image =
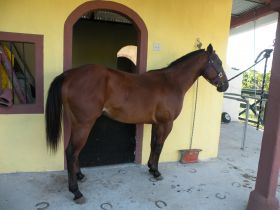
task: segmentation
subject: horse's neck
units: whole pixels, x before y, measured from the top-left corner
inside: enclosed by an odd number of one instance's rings
[[[170,73],[173,74],[172,77],[175,81],[174,81],[180,88],[184,93],[188,91],[188,90],[192,85],[198,78],[202,73],[202,71],[204,68],[208,59],[206,55],[204,54],[199,54],[185,61],[179,63],[175,66],[171,67],[173,69],[170,69]]]

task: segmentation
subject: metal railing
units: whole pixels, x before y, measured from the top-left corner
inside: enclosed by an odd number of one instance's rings
[[[247,129],[249,117],[249,106],[250,106],[248,98],[246,98],[246,97],[239,94],[233,93],[224,93],[224,98],[230,99],[245,103],[246,105],[246,109],[245,114],[246,112],[245,116],[246,116],[244,125],[243,130],[243,135],[241,143],[241,148],[243,151],[245,147],[245,143],[247,135]]]

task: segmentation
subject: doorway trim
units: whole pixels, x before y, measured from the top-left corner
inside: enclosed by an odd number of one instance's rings
[[[63,70],[66,71],[72,68],[72,48],[73,32],[73,28],[74,24],[78,21],[81,16],[88,12],[96,10],[107,10],[118,13],[126,17],[131,20],[134,26],[137,30],[137,66],[136,64],[137,73],[140,74],[146,72],[147,60],[147,45],[148,33],[147,28],[144,22],[140,16],[134,11],[128,7],[119,3],[114,2],[110,1],[90,1],[82,4],[75,9],[67,18],[64,25],[64,53]],[[143,124],[136,124],[136,137],[135,160],[136,163],[141,163],[142,161],[143,130]],[[69,139],[71,131],[70,125],[67,119],[64,116],[64,149],[68,144]]]

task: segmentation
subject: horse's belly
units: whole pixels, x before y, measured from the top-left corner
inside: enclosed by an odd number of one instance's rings
[[[108,108],[104,107],[103,110],[103,114],[114,120],[125,123],[133,123],[137,124],[138,123],[154,123],[155,121],[153,114],[150,113],[146,110],[136,110],[130,109],[130,110],[123,108]]]

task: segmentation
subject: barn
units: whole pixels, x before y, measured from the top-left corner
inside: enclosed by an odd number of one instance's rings
[[[179,1],[175,4],[168,0],[161,4],[156,1],[149,2],[124,0],[120,1],[71,1],[23,1],[19,4],[15,1],[10,1],[2,4],[0,31],[1,46],[7,55],[7,60],[11,62],[11,68],[19,69],[13,77],[13,83],[7,81],[3,72],[2,83],[2,89],[12,89],[12,105],[0,107],[1,134],[0,173],[24,171],[39,171],[60,170],[64,169],[64,143],[67,137],[67,126],[63,125],[64,129],[63,135],[58,152],[51,156],[46,147],[45,136],[44,111],[47,91],[51,82],[55,76],[73,67],[91,63],[98,63],[113,68],[119,68],[139,74],[143,72],[165,67],[173,61],[182,56],[197,49],[196,45],[198,39],[202,44],[202,48],[206,48],[211,42],[219,56],[224,62],[230,25],[231,1],[205,1],[201,2],[187,1]],[[222,95],[204,79],[200,78],[198,88],[192,87],[185,96],[183,111],[175,122],[174,127],[166,142],[160,161],[178,161],[180,157],[179,150],[193,148],[201,149],[200,159],[209,159],[217,156],[218,149]],[[105,118],[101,118],[91,132],[88,143],[81,155],[84,166],[132,162],[146,164],[150,151],[151,125],[123,125]],[[135,46],[137,50],[137,63],[133,64],[122,57],[117,58],[117,54],[120,49],[129,45]],[[194,111],[195,105],[197,110],[194,121]],[[197,90],[198,96],[195,104],[195,94]],[[20,88],[22,93],[18,94]]]
[[[57,171],[65,169],[65,159],[64,150],[69,134],[67,122],[63,121],[63,133],[57,154],[52,154],[47,150],[44,119],[46,95],[51,82],[55,76],[74,67],[90,63],[96,63],[137,74],[165,67],[178,58],[201,47],[205,48],[211,42],[219,57],[225,62],[228,35],[230,27],[232,0],[194,1],[189,0],[163,1],[142,1],[124,0],[106,1],[62,0],[56,1],[12,0],[1,3],[0,24],[0,107],[0,173]],[[201,78],[186,94],[181,114],[176,120],[172,131],[167,140],[161,156],[160,162],[176,161],[180,160],[180,150],[193,148],[202,150],[198,156],[202,160],[217,157],[218,152],[222,96],[205,79]],[[101,116],[88,137],[88,142],[81,154],[82,166],[90,166],[126,163],[146,164],[149,156],[150,148],[151,126],[140,124],[122,124]],[[267,116],[255,190],[251,194],[247,209],[278,209],[278,201],[275,197],[279,167],[279,80],[279,61],[274,59],[273,65]],[[231,25],[238,25],[274,10],[280,12],[279,0],[255,0],[265,6],[244,17],[235,17]],[[274,57],[279,56],[279,28],[278,26]]]

